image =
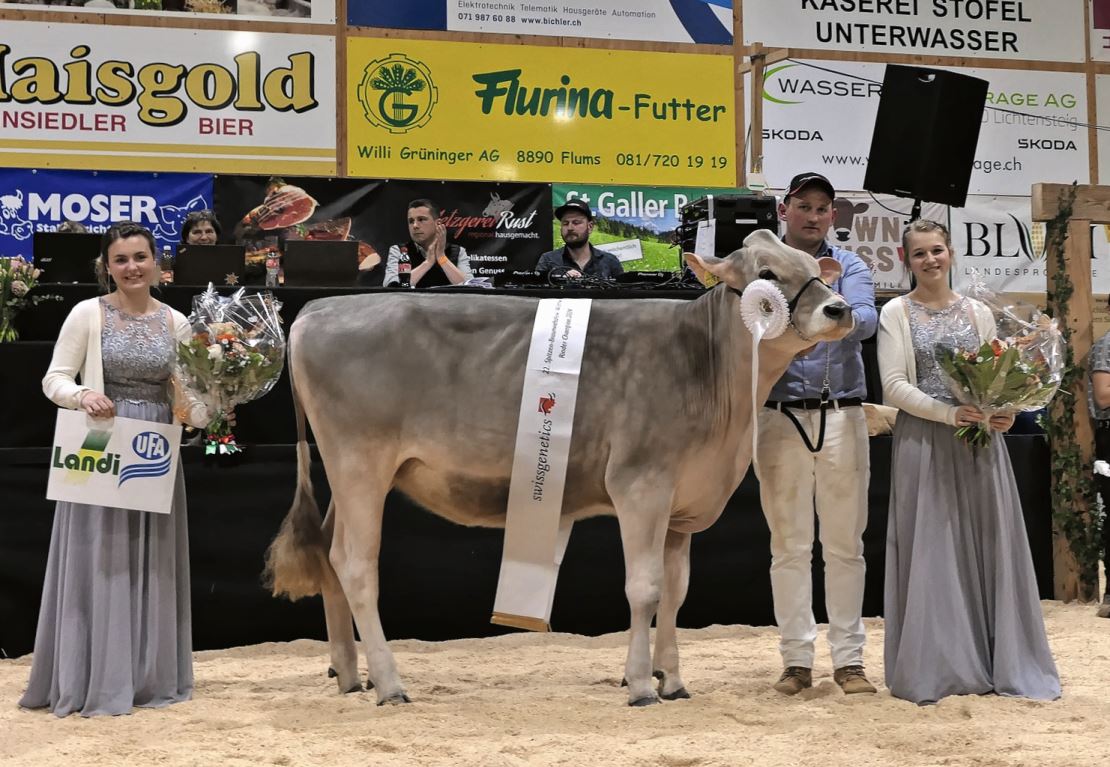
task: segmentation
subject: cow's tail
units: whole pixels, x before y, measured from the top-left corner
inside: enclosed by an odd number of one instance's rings
[[[267,549],[263,581],[275,597],[284,596],[293,601],[320,593],[326,586],[337,585],[335,573],[329,561],[330,531],[326,534],[323,528],[323,522],[315,497],[310,473],[311,457],[306,434],[306,421],[290,368],[291,381],[297,425],[297,485],[294,499],[277,535]]]

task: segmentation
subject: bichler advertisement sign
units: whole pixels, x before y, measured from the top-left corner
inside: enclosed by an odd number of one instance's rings
[[[1084,46],[1075,44],[1084,36],[1084,0],[743,0],[744,44],[749,45],[757,41],[769,46],[882,53],[1027,60],[1032,61],[1083,62]]]
[[[335,173],[335,99],[334,38],[319,36],[189,30],[5,21],[0,34],[0,166],[132,170],[200,170],[230,172],[257,171],[260,163],[273,172]],[[119,45],[126,30],[127,46]]]

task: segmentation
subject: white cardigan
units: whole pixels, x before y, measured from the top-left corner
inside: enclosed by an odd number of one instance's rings
[[[103,326],[103,311],[98,297],[79,302],[67,316],[55,345],[50,366],[42,381],[43,391],[48,398],[60,407],[78,409],[81,396],[86,391],[104,392],[104,381],[101,344],[101,334]],[[171,332],[178,341],[186,341],[191,335],[191,329],[185,315],[160,303],[161,310],[169,310],[171,317]],[[193,401],[189,406],[189,424],[201,428],[209,422],[207,409],[202,403]],[[79,375],[81,383],[75,382]],[[174,422],[179,423],[175,414]]]
[[[878,360],[883,392],[883,404],[898,408],[921,418],[955,426],[958,407],[941,401],[927,395],[916,386],[917,378],[914,352],[906,303],[901,296],[886,303],[881,310],[878,340]],[[975,314],[975,323],[981,343],[993,339],[996,334],[996,324],[990,310],[985,304],[970,298]]]

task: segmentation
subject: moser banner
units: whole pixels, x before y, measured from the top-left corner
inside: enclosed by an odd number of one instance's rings
[[[264,166],[273,172],[335,173],[335,94],[334,37],[192,30],[5,21],[0,32],[0,166],[98,169],[245,172]],[[119,44],[125,30],[127,45]]]
[[[592,2],[573,0],[519,2],[515,0],[409,0],[401,4],[394,0],[363,0],[348,3],[348,21],[350,25],[379,27],[591,38],[732,45],[732,0],[603,0]]]
[[[102,172],[0,168],[0,255],[33,258],[33,233],[54,231],[66,220],[83,224],[90,232],[101,233],[113,223],[123,220],[134,220],[150,228],[159,244],[173,247],[181,241],[180,224],[189,212],[212,207],[212,177],[206,174]]]
[[[52,500],[159,513],[170,513],[179,457],[180,426],[120,417],[109,419],[92,419],[83,412],[59,408],[48,476],[47,498]]]
[[[790,61],[768,69],[764,91],[764,169],[770,186],[782,188],[798,172],[819,171],[828,176],[837,190],[862,190],[885,69],[883,64]],[[969,187],[970,194],[1029,195],[1033,182],[1086,183],[1089,176],[1089,151],[1085,132],[1077,124],[1086,121],[1086,83],[1082,73],[969,68],[953,70],[989,81],[989,90]]]
[[[1085,54],[1083,47],[1075,45],[1084,28],[1084,0],[742,0],[744,42],[747,46],[757,41],[769,46],[899,54],[921,54],[974,58],[999,58],[1038,61],[1082,62]]]
[[[736,191],[711,188],[685,187],[613,186],[579,184],[555,184],[552,189],[553,205],[557,207],[571,199],[581,199],[589,204],[595,215],[595,225],[590,241],[594,246],[612,253],[622,261],[626,270],[653,271],[657,270],[680,271],[684,268],[681,250],[674,242],[674,235],[681,218],[681,209],[689,202],[713,193],[718,195]],[[563,246],[559,222],[554,221],[553,240],[555,248]]]
[[[736,183],[732,56],[577,49],[570,56],[564,48],[387,39],[348,38],[348,157],[351,176],[506,180],[575,180],[587,183],[645,183],[729,185]]]
[[[111,15],[145,15],[149,17],[187,19],[195,18],[244,20],[248,19],[277,20],[284,22],[306,22],[335,23],[335,0],[16,0],[0,4],[0,9],[25,10],[29,8],[59,12],[81,12]]]
[[[966,288],[976,274],[995,292],[1045,293],[1047,289],[1047,265],[1045,249],[1045,223],[1031,221],[1030,199],[1026,197],[969,197],[965,209],[951,208],[951,226],[956,260],[953,276],[954,287],[958,290]],[[1110,293],[1110,248],[1107,244],[1107,227],[1095,225],[1092,229],[1093,258],[1091,263],[1092,293],[1099,294]]]

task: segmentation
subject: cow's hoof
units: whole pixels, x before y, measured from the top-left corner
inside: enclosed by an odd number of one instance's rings
[[[367,678],[365,688],[367,690],[372,690],[376,687],[375,686],[372,680],[368,677]]]
[[[627,687],[628,685],[627,678],[623,676],[620,685],[620,687]]]
[[[336,678],[338,675],[334,668],[329,666],[327,673],[328,678]]]
[[[359,693],[363,692],[363,688],[360,683],[356,683],[348,689],[343,691],[343,694]]]
[[[660,693],[661,698],[665,700],[672,701],[682,699],[688,699],[692,696],[688,692],[685,687],[681,687],[671,693]]]
[[[663,680],[666,676],[662,670],[657,669],[653,671],[653,677],[656,679]]]
[[[400,692],[378,702],[378,706],[382,706],[387,704],[394,705],[407,704],[412,702],[405,692]]]
[[[660,702],[658,698],[654,695],[648,695],[629,702],[629,706],[634,707],[643,707],[656,704]]]

